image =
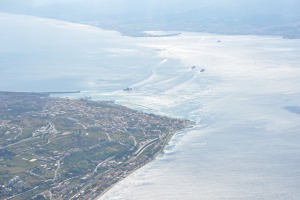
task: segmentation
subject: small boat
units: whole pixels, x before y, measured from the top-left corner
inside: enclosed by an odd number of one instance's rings
[[[132,91],[132,88],[128,87],[124,89],[122,90],[124,91]]]

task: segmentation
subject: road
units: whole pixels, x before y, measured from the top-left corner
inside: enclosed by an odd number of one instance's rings
[[[56,168],[53,180],[54,182],[57,178],[58,170],[59,170],[61,166],[61,162],[65,157],[66,156],[63,157],[59,160],[57,162],[57,168]]]

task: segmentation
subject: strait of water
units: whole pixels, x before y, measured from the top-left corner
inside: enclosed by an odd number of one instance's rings
[[[268,36],[229,36],[192,33],[183,33],[176,37],[140,38],[133,38],[122,36],[116,32],[103,30],[93,27],[46,19],[6,14],[1,13],[0,18],[2,37],[0,37],[0,90],[25,91],[62,91],[79,90],[83,92],[72,97],[81,97],[90,96],[94,99],[111,99],[121,104],[148,112],[189,119],[197,123],[193,128],[175,135],[163,155],[135,172],[119,183],[98,200],[153,200],[186,199],[190,200],[209,199],[299,199],[300,190],[300,40],[290,40]],[[123,92],[124,87],[133,87],[132,92]]]

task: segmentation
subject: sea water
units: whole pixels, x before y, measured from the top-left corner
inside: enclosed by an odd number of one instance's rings
[[[56,91],[81,90],[81,94],[75,94],[70,97],[82,97],[89,96],[96,100],[100,99],[113,100],[117,103],[148,112],[189,119],[195,122],[195,126],[175,135],[163,154],[153,161],[130,175],[112,188],[99,200],[132,200],[149,199],[169,200],[190,199],[299,199],[300,190],[300,40],[291,40],[270,36],[228,36],[197,33],[185,33],[172,37],[133,38],[122,36],[116,32],[102,30],[98,28],[46,19],[24,16],[0,14],[1,36],[0,54],[1,72],[0,90],[29,91]],[[131,92],[122,91],[127,87],[133,87]]]
[[[206,199],[299,199],[300,173],[300,41],[283,39],[279,37],[235,36],[210,35],[190,33],[185,33],[180,36],[172,38],[158,38],[156,43],[149,39],[143,39],[143,45],[162,49],[159,56],[175,59],[180,59],[180,63],[187,68],[178,70],[178,74],[165,80],[157,80],[152,77],[152,84],[142,85],[146,89],[139,89],[145,93],[138,97],[140,104],[152,106],[156,110],[172,115],[190,119],[197,123],[193,129],[175,136],[163,155],[122,181],[102,197],[101,200],[175,199]],[[148,88],[156,91],[147,96]],[[157,76],[163,76],[161,71]],[[190,66],[197,66],[193,70]],[[205,72],[200,71],[205,68]]]

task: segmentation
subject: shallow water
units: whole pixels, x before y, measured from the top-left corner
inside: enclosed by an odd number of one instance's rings
[[[90,96],[94,99],[114,99],[117,103],[145,111],[176,117],[186,118],[197,122],[193,129],[175,135],[163,154],[154,161],[140,169],[119,183],[101,198],[101,200],[180,199],[298,199],[300,195],[300,134],[300,117],[298,113],[300,102],[300,40],[288,40],[276,37],[242,36],[228,36],[191,33],[184,33],[176,37],[148,38],[135,38],[125,37],[113,31],[105,31],[97,28],[52,20],[13,15],[0,14],[0,21],[2,36],[0,40],[0,79],[0,90],[35,91],[52,91],[81,90],[82,92],[71,97]],[[123,92],[124,87],[133,87],[131,92]]]

